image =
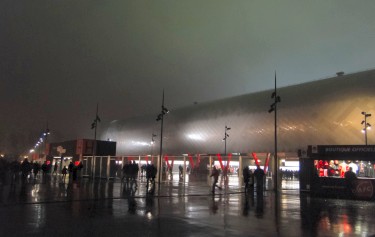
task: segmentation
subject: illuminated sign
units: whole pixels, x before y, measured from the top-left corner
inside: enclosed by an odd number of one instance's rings
[[[372,184],[371,180],[359,180],[361,179],[353,181],[353,187],[352,191],[355,197],[361,199],[367,199],[371,198],[374,194],[374,190],[373,183]]]

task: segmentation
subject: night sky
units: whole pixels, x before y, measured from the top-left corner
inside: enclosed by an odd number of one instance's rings
[[[333,76],[339,71],[350,73],[374,68],[375,56],[375,1],[370,0],[354,1],[339,0],[323,1],[303,1],[197,0],[181,1],[171,0],[145,1],[137,0],[101,1],[1,0],[0,5],[0,109],[0,152],[26,152],[33,146],[41,132],[46,129],[47,122],[52,133],[49,139],[53,141],[72,140],[79,138],[93,138],[93,130],[89,129],[95,116],[96,104],[99,103],[99,114],[102,121],[101,125],[117,119],[123,119],[146,114],[156,116],[159,112],[163,87],[165,89],[166,103],[169,109],[273,88],[274,70],[277,71],[279,86],[286,86]]]

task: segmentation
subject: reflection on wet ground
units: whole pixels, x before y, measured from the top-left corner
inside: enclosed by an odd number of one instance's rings
[[[131,186],[123,183],[104,180],[72,182],[63,183],[57,178],[51,177],[43,182],[18,183],[14,185],[0,185],[0,217],[3,223],[0,227],[1,236],[130,236],[134,235],[141,236],[368,236],[375,235],[375,202],[311,198],[307,195],[301,195],[295,190],[282,191],[277,197],[273,191],[267,191],[260,195],[252,193],[245,194],[238,185],[225,185],[213,195],[210,192],[210,184],[208,180],[198,180],[188,183],[182,183],[177,181],[161,183],[160,193],[157,183],[155,193],[147,193],[145,181],[138,181],[137,186]]]

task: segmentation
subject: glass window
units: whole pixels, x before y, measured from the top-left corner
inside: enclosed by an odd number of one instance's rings
[[[331,177],[344,178],[345,172],[352,168],[352,171],[359,177],[364,177],[375,178],[374,168],[375,162],[373,161],[348,160],[314,160],[314,167],[316,170],[319,177]]]

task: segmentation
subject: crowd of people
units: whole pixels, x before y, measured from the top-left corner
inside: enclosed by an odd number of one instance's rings
[[[281,176],[282,174],[282,179],[287,180],[299,180],[299,171],[291,170],[280,170]]]
[[[136,162],[132,161],[128,162],[123,166],[122,171],[122,176],[121,181],[124,182],[124,189],[131,190],[136,190],[138,186],[137,183],[139,169],[139,165]],[[146,188],[147,192],[145,193],[153,193],[155,189],[155,179],[157,171],[157,168],[152,164],[146,164],[141,166],[141,174],[144,175],[145,173],[146,181]]]
[[[0,184],[6,184],[8,181],[12,184],[16,183],[20,181],[23,183],[28,182],[39,179],[43,181],[46,179],[49,174],[56,176],[59,174],[57,161],[53,166],[50,162],[45,161],[41,162],[36,161],[30,162],[26,157],[22,162],[15,160],[10,162],[5,159],[0,159]],[[61,180],[65,183],[66,174],[69,174],[69,180],[77,180],[79,175],[79,171],[83,168],[82,161],[78,165],[74,165],[71,161],[68,167],[64,166],[61,171]]]

